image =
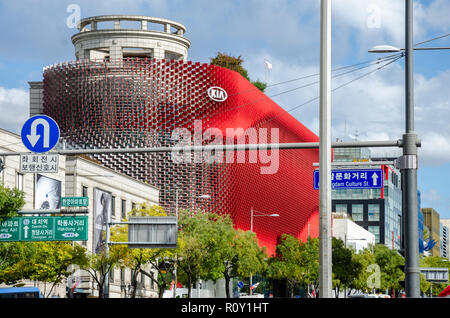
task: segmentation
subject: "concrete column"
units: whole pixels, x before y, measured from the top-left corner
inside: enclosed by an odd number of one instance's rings
[[[157,59],[164,59],[165,57],[165,50],[160,47],[156,47],[153,49],[154,51],[153,57]]]
[[[142,20],[141,23],[141,29],[143,30],[147,30],[147,21],[146,20]]]
[[[171,31],[170,32],[171,26],[170,24],[165,24],[165,31],[166,33],[170,33]]]
[[[29,104],[29,111],[30,117],[37,115],[42,114],[43,110],[43,82],[28,82],[28,83],[30,87],[29,96],[30,97]]]
[[[120,29],[120,20],[115,20],[114,23],[114,29]]]
[[[92,31],[97,30],[97,21],[93,21],[91,24],[91,27]]]
[[[113,60],[117,59],[121,59],[123,58],[123,54],[122,47],[117,45],[114,45],[110,46],[109,55],[110,53],[110,59]]]

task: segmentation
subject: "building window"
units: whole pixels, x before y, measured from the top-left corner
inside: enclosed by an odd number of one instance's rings
[[[113,217],[115,217],[116,213],[115,207],[115,203],[116,197],[114,196],[112,196],[111,203],[111,212]]]
[[[110,271],[110,281],[113,282],[114,282],[114,276],[115,268],[113,267]]]
[[[17,173],[16,180],[16,188],[21,191],[23,191],[23,181],[24,175],[20,173]]]
[[[376,243],[380,243],[380,231],[379,226],[368,226],[368,231],[375,235],[375,241]]]
[[[121,217],[122,219],[126,218],[126,200],[122,200],[121,203]]]
[[[84,197],[88,197],[88,187],[84,186],[82,186],[82,196]]]
[[[347,214],[347,204],[336,204],[335,212],[338,213],[343,213]]]
[[[371,221],[379,221],[380,219],[380,208],[379,204],[368,204],[368,220]]]
[[[363,205],[364,204],[352,204],[352,217],[353,221],[363,221],[364,212]]]

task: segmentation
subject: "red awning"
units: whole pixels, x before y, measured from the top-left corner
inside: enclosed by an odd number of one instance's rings
[[[450,295],[450,285],[449,285],[437,296],[442,297],[444,297]]]

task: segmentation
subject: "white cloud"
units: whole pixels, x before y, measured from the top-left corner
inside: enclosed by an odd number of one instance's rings
[[[17,133],[20,133],[21,126],[26,120],[29,116],[29,96],[28,92],[22,89],[13,88],[11,89],[0,87],[0,111],[2,115],[0,117],[0,127],[7,130]]]

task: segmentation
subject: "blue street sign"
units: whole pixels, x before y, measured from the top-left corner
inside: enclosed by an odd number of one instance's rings
[[[239,281],[237,285],[237,287],[241,289],[242,288],[244,287],[244,283],[241,281]]]
[[[59,126],[53,119],[47,116],[43,115],[37,115],[28,119],[24,124],[21,131],[21,136],[24,146],[28,149],[33,152],[40,153],[47,152],[54,148],[58,142],[60,134]]]
[[[331,170],[331,186],[332,190],[341,189],[381,189],[383,186],[383,173],[382,169],[360,169],[348,170]],[[314,189],[319,189],[319,170],[314,170]]]

